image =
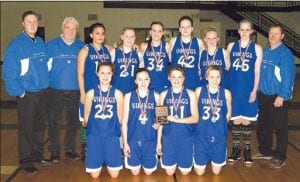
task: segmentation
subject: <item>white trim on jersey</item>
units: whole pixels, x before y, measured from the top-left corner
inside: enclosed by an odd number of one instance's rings
[[[249,117],[241,115],[237,116],[231,117],[231,120],[242,119],[248,120],[251,121],[257,121],[258,115],[258,114],[254,117]]]
[[[90,173],[100,171],[102,168],[102,166],[98,167],[100,168],[91,169],[93,168],[86,168],[86,172]]]
[[[128,164],[128,157],[126,156],[124,160],[125,166],[125,168],[132,170],[136,170],[141,168],[141,165],[136,166],[132,166]]]
[[[177,163],[173,164],[175,165],[170,166],[164,165],[162,161],[162,157],[160,160],[161,166],[163,169],[170,169],[176,167],[177,167]]]
[[[107,166],[107,169],[112,170],[117,170],[118,171],[123,169],[123,165],[116,167],[111,167]]]

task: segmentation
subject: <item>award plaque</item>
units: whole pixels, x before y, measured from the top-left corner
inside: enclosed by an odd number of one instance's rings
[[[155,114],[156,122],[163,125],[166,124],[170,123],[169,122],[167,119],[168,113],[168,107],[166,106],[156,106],[155,109]]]

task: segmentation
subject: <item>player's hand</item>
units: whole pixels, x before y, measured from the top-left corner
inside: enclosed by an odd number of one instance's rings
[[[80,94],[80,101],[83,105],[85,101],[85,94]]]
[[[162,154],[162,144],[161,143],[157,143],[156,151],[157,155],[161,156]]]
[[[251,103],[255,101],[257,93],[254,91],[253,90],[250,94],[249,101],[247,102]]]
[[[171,122],[176,122],[177,120],[178,119],[173,116],[169,115],[168,117],[167,115],[167,119]]]
[[[126,157],[130,157],[130,148],[128,144],[124,144],[123,148],[123,152]]]

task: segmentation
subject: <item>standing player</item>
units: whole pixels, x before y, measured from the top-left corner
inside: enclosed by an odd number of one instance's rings
[[[184,176],[185,175],[189,174],[192,168],[193,162],[193,128],[192,124],[197,123],[198,121],[198,113],[196,97],[194,92],[184,87],[185,75],[183,69],[179,66],[170,68],[168,74],[168,78],[171,84],[171,88],[162,92],[160,95],[161,101],[160,105],[168,106],[169,114],[170,115],[166,118],[171,122],[168,124],[158,128],[157,151],[158,155],[162,155],[161,165],[166,171],[167,175],[173,175],[176,170],[176,165]]]
[[[114,65],[109,62],[104,62],[99,64],[97,71],[97,75],[99,78],[100,84],[91,89],[86,93],[84,107],[84,123],[87,127],[87,139],[86,172],[90,173],[93,178],[98,178],[101,172],[102,166],[106,163],[108,170],[108,172],[112,178],[117,178],[122,167],[122,161],[119,138],[120,134],[120,123],[122,115],[123,97],[122,93],[110,85],[114,71]]]
[[[133,91],[125,95],[123,116],[122,127],[123,141],[124,145],[123,149],[125,157],[125,164],[126,168],[130,169],[133,175],[138,175],[140,172],[141,166],[143,166],[146,175],[150,175],[154,171],[157,169],[156,145],[157,135],[156,129],[154,128],[155,122],[155,115],[154,111],[159,99],[159,95],[152,90],[149,89],[150,83],[150,75],[149,71],[145,68],[139,68],[135,74],[135,81],[137,88]]]
[[[189,89],[195,90],[200,84],[201,83],[199,78],[198,71],[199,60],[199,56],[201,49],[203,49],[204,45],[201,39],[192,36],[193,26],[193,19],[188,16],[184,16],[179,19],[179,28],[180,36],[171,39],[170,43],[171,47],[169,54],[172,66],[176,66],[178,65],[182,66],[186,75],[188,82],[185,83],[185,87]]]
[[[200,175],[204,174],[207,163],[211,160],[212,169],[213,173],[217,175],[221,172],[222,166],[226,164],[226,155],[227,147],[226,149],[227,131],[227,123],[231,117],[231,93],[227,90],[220,86],[221,80],[221,68],[216,65],[212,65],[207,68],[205,79],[208,81],[208,84],[202,87],[198,87],[195,92],[198,99],[198,104],[199,114],[200,118],[197,124],[196,129],[194,140],[194,169],[196,174]]]
[[[259,82],[260,71],[260,67],[262,59],[262,47],[251,41],[250,37],[253,32],[253,24],[247,20],[244,20],[239,23],[239,27],[238,31],[240,35],[240,40],[230,43],[227,49],[230,53],[231,67],[227,79],[228,87],[232,94],[232,121],[233,119],[232,136],[233,141],[232,154],[228,158],[228,162],[234,162],[239,159],[241,150],[240,145],[241,134],[243,138],[243,149],[244,161],[247,166],[250,166],[252,162],[251,153],[251,138],[252,132],[251,121],[257,121],[258,105],[256,96]]]
[[[104,43],[105,39],[105,26],[100,23],[95,23],[89,26],[89,31],[90,43],[85,45],[80,51],[78,55],[78,63],[77,72],[80,94],[80,101],[79,118],[82,123],[83,121],[83,105],[85,97],[85,93],[99,83],[99,81],[96,74],[96,70],[99,63],[104,62],[110,62],[111,60],[110,51],[112,48]],[[82,152],[81,156],[83,161],[85,160],[86,140],[86,128],[82,126],[80,129],[80,138],[82,145]]]
[[[125,28],[124,28],[121,34],[121,43],[120,48],[114,49],[116,50],[111,51],[112,58],[112,62],[114,63],[116,71],[113,78],[112,85],[115,85],[114,86],[125,94],[133,90],[135,86],[134,79],[134,74],[136,70],[140,67],[143,67],[143,64],[141,60],[141,53],[135,49],[134,50],[135,39],[136,39],[135,35],[135,31],[133,28],[127,27]]]
[[[143,55],[143,59],[145,67],[146,68],[150,71],[151,79],[151,83],[150,88],[155,90],[155,91],[159,93],[166,89],[169,85],[167,74],[168,66],[170,61],[169,60],[168,54],[169,50],[169,44],[163,40],[164,31],[164,27],[162,23],[160,22],[152,22],[150,28],[150,36],[151,36],[147,43],[142,43],[141,46],[141,51]]]
[[[211,65],[216,65],[220,67],[222,71],[221,81],[220,85],[223,86],[225,85],[225,78],[226,74],[230,67],[230,61],[228,52],[224,49],[223,48],[219,48],[217,44],[218,44],[219,39],[218,34],[215,27],[209,27],[207,30],[206,28],[204,40],[206,44],[206,49],[204,49],[201,53],[200,57],[199,66],[201,85],[205,85],[207,84],[207,80],[205,78],[207,68]]]

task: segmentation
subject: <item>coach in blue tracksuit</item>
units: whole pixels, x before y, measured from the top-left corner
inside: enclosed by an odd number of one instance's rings
[[[77,132],[79,128],[78,113],[79,89],[77,79],[77,57],[79,50],[83,47],[84,43],[80,40],[76,39],[79,23],[74,17],[66,17],[62,23],[62,35],[50,41],[46,44],[46,50],[48,61],[50,83],[48,93],[48,104],[49,102],[48,115],[49,131],[50,141],[49,150],[51,153],[51,160],[54,162],[60,162],[60,126],[63,119],[62,115],[65,107],[66,121],[66,130],[64,151],[67,157],[73,160],[77,160],[81,157],[75,152],[75,140]]]
[[[2,72],[5,83],[7,93],[12,96],[16,96],[18,112],[18,144],[19,162],[22,168],[28,173],[36,173],[37,171],[34,165],[34,162],[43,162],[43,143],[45,124],[44,118],[46,109],[46,98],[45,94],[49,84],[49,79],[44,41],[39,37],[36,34],[38,27],[38,18],[36,13],[32,11],[23,12],[22,23],[24,31],[18,35],[11,41],[6,50]]]
[[[295,68],[293,55],[289,49],[281,42],[284,36],[283,27],[278,24],[270,26],[269,33],[269,41],[270,45],[263,50],[263,60],[261,68],[261,72],[258,97],[259,101],[259,113],[257,131],[258,147],[259,153],[252,158],[255,159],[273,159],[268,167],[278,169],[283,167],[286,163],[286,157],[288,137],[288,101],[291,99],[295,77]],[[272,150],[272,135],[273,129],[275,129],[277,144],[275,150]]]

